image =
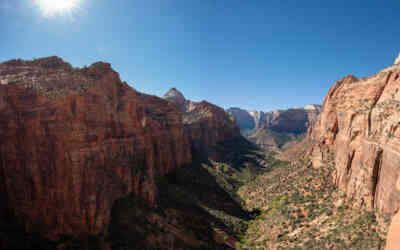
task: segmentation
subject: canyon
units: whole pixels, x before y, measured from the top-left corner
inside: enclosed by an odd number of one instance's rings
[[[234,122],[223,116],[225,112],[209,103],[200,103],[191,110],[193,119],[187,124],[179,106],[161,98],[140,93],[121,80],[108,63],[98,62],[81,69],[74,68],[57,56],[29,61],[13,60],[0,64],[0,115],[1,119],[0,134],[0,196],[3,201],[0,206],[0,216],[22,232],[39,235],[46,240],[57,241],[65,235],[77,238],[83,235],[108,235],[111,229],[125,226],[118,218],[131,211],[122,205],[130,202],[126,199],[138,204],[134,214],[127,215],[131,220],[146,217],[153,223],[167,223],[148,211],[163,209],[157,180],[190,164],[200,145],[211,154],[211,148],[220,142],[240,135]],[[195,243],[208,248],[215,244],[210,235],[201,241],[176,231],[175,235],[167,235],[173,243],[179,236],[181,242]],[[149,234],[136,242],[137,248],[158,241],[162,242],[165,238]],[[3,248],[13,248],[12,242],[3,238],[0,242]],[[144,222],[130,232],[144,232]],[[210,225],[207,229],[193,229],[206,232],[212,229]],[[111,243],[103,243],[106,249]],[[179,226],[183,222],[174,222]]]
[[[400,64],[397,58],[394,64],[369,77],[361,78],[349,75],[337,81],[329,91],[322,106],[315,104],[272,112],[250,111],[238,108],[224,109],[206,101],[195,102],[187,99],[178,89],[172,88],[162,97],[141,93],[122,80],[107,62],[96,62],[88,67],[76,68],[56,56],[27,61],[18,59],[0,63],[0,237],[0,248],[7,249],[267,249],[311,248],[316,247],[332,249],[383,249],[390,219],[398,212],[400,204],[399,170]],[[395,219],[390,232],[396,232],[397,223]],[[393,241],[389,232],[388,245]]]

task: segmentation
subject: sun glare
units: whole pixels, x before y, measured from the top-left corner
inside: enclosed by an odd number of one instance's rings
[[[74,11],[78,9],[78,5],[80,0],[35,0],[42,13],[45,17],[51,17],[59,15],[70,14]]]

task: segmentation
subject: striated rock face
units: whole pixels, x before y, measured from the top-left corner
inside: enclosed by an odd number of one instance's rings
[[[220,156],[216,148],[218,143],[231,139],[235,137],[240,137],[240,131],[236,124],[234,118],[227,113],[223,109],[205,101],[194,104],[188,112],[184,114],[184,121],[185,131],[188,136],[194,151],[200,155],[206,157],[210,157],[216,160],[220,160]]]
[[[356,205],[365,205],[370,208],[374,208],[387,215],[392,215],[400,208],[400,119],[400,67],[393,66],[370,77],[359,79],[350,75],[338,81],[329,91],[324,102],[322,112],[319,119],[309,132],[316,143],[313,150],[313,165],[319,167],[322,162],[328,159],[328,150],[335,155],[336,172],[333,179],[340,190],[346,193],[349,198],[354,200]]]
[[[157,207],[157,189],[155,183],[157,176],[165,175],[178,167],[191,162],[190,143],[185,135],[181,112],[171,103],[162,99],[138,93],[119,79],[119,74],[112,70],[109,64],[100,62],[83,69],[75,69],[56,56],[32,61],[14,60],[0,64],[0,200],[0,216],[15,217],[18,225],[28,232],[38,232],[49,237],[65,234],[75,235],[84,233],[95,234],[103,232],[107,229],[114,201],[131,194],[141,198],[151,207]]]
[[[297,134],[306,132],[310,124],[316,120],[319,114],[318,110],[294,109],[287,109],[289,110],[282,111],[274,118],[268,126],[273,130],[279,132],[293,133]]]
[[[270,112],[257,111],[253,110],[251,111],[238,108],[231,108],[227,109],[227,111],[230,115],[234,116],[241,131],[244,134],[251,131],[251,130],[255,130],[268,124],[276,117],[276,113]]]
[[[254,111],[248,111],[248,112],[253,118],[255,123],[255,127],[252,129],[256,129],[255,130],[271,123],[272,120],[275,119],[279,112],[277,109],[276,112],[272,112]]]
[[[223,109],[206,101],[198,102],[193,102],[185,99],[181,93],[175,89],[171,89],[164,97],[166,99],[180,107],[183,112],[183,121],[185,128],[185,133],[189,138],[192,147],[192,151],[203,157],[209,157],[219,160],[219,155],[216,149],[218,143],[240,136],[240,131],[235,121],[234,117],[229,114]],[[180,98],[171,97],[174,96],[182,96],[184,101]]]

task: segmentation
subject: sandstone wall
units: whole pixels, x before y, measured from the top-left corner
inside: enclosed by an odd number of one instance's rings
[[[311,137],[315,142],[312,155],[314,167],[322,167],[322,162],[328,160],[330,154],[335,156],[336,171],[334,177],[335,182],[339,189],[347,194],[348,198],[353,200],[355,205],[365,205],[370,208],[374,208],[387,215],[392,215],[400,208],[400,91],[400,77],[398,68],[394,67],[367,78],[358,79],[350,75],[338,81],[329,91],[325,99],[321,114],[318,121],[310,130]]]
[[[20,226],[28,232],[39,232],[48,237],[55,237],[60,234],[100,233],[106,231],[110,218],[111,208],[115,200],[133,193],[144,199],[152,206],[157,206],[157,191],[154,179],[171,171],[178,167],[191,162],[190,144],[184,133],[181,112],[172,104],[162,99],[137,93],[125,83],[120,81],[118,74],[112,70],[109,64],[97,63],[88,68],[77,70],[55,57],[32,61],[14,60],[0,65],[0,79],[8,84],[0,85],[0,198],[0,215],[14,217]]]
[[[216,147],[218,144],[235,137],[240,137],[240,131],[233,117],[231,116],[221,108],[204,101],[199,103],[192,103],[184,115],[185,134],[187,135],[192,146],[193,152],[200,156],[213,158],[215,160],[220,160],[220,156]]]
[[[183,113],[183,117],[182,121],[185,128],[185,134],[189,139],[191,145],[192,153],[201,158],[211,158],[215,160],[220,160],[220,156],[217,148],[218,144],[236,137],[240,137],[240,131],[235,120],[235,118],[223,109],[206,101],[199,102],[195,102],[185,99],[182,93],[172,87],[163,97],[163,98],[176,105]]]

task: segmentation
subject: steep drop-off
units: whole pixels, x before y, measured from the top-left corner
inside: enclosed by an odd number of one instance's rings
[[[207,249],[231,249],[235,240],[233,231],[214,216],[206,212],[196,203],[187,204],[176,198],[174,189],[185,183],[183,189],[198,185],[196,178],[186,179],[185,168],[191,169],[190,173],[197,173],[210,183],[191,195],[200,195],[199,200],[213,202],[210,206],[235,216],[245,216],[240,206],[222,189],[212,181],[210,174],[201,170],[198,163],[192,163],[192,155],[219,156],[217,145],[240,135],[237,126],[222,109],[206,102],[192,103],[189,110],[183,114],[180,106],[157,97],[139,93],[123,82],[109,64],[100,62],[78,70],[58,57],[50,57],[31,61],[13,60],[0,64],[0,199],[0,248],[31,249],[53,249],[57,247],[72,249],[182,249],[194,248]],[[203,193],[214,193],[213,199],[203,197]]]
[[[2,84],[0,88],[0,163],[1,207],[2,214],[14,217],[27,232],[38,232],[50,236],[65,234],[97,233],[104,232],[109,223],[111,208],[115,200],[132,193],[141,197],[151,206],[156,206],[157,190],[155,186],[155,178],[191,161],[188,141],[184,135],[184,131],[179,110],[173,105],[160,99],[138,93],[119,79],[118,75],[107,63],[96,63],[87,68],[76,70],[58,58],[52,57],[28,62],[20,60],[9,61],[0,65],[0,76]]]
[[[315,143],[312,156],[314,167],[320,167],[322,161],[326,160],[329,151],[334,154],[336,170],[334,174],[334,184],[352,200],[355,206],[365,205],[367,208],[374,209],[386,215],[392,215],[400,208],[400,164],[400,128],[400,65],[393,65],[370,77],[358,79],[350,75],[338,81],[329,91],[325,99],[321,115],[317,123],[310,129],[310,133]]]

